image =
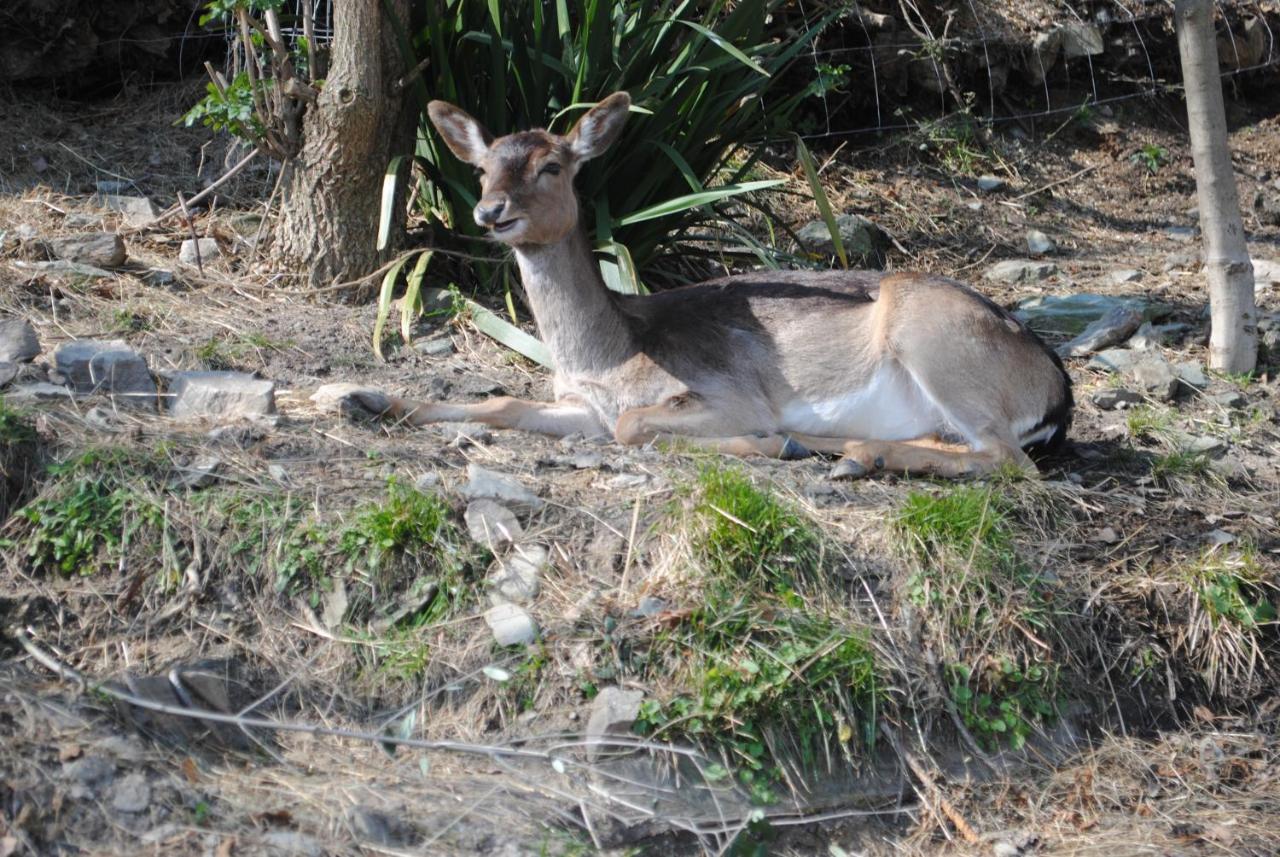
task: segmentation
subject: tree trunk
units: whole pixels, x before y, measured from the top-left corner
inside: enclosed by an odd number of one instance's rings
[[[1248,253],[1229,149],[1214,29],[1214,5],[1212,0],[1175,0],[1175,15],[1202,231],[1211,310],[1210,368],[1233,373],[1248,373],[1255,368],[1257,352],[1253,270]]]
[[[334,34],[329,73],[316,104],[304,117],[302,151],[285,166],[283,206],[273,232],[272,252],[278,265],[299,271],[305,285],[316,287],[357,278],[377,269],[386,256],[375,249],[383,175],[392,156],[412,151],[414,116],[402,94],[394,91],[394,84],[404,71],[402,56],[382,0],[337,0],[334,5]],[[391,0],[388,4],[405,27],[409,22],[409,0]],[[403,218],[402,206],[396,206],[397,217]]]

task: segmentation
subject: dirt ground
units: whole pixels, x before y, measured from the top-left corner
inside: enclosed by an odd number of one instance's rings
[[[14,514],[0,528],[0,857],[12,854],[668,854],[723,849],[750,820],[671,808],[708,799],[682,790],[675,761],[668,795],[639,807],[618,797],[629,768],[594,767],[573,754],[593,706],[581,687],[584,670],[608,684],[593,652],[654,631],[641,602],[660,598],[671,616],[690,605],[670,561],[669,514],[705,456],[444,426],[413,431],[348,422],[314,407],[308,395],[322,383],[352,380],[428,400],[549,396],[548,375],[460,322],[422,323],[414,341],[451,340],[445,354],[398,346],[381,362],[370,351],[375,307],[328,295],[305,299],[274,278],[254,245],[272,175],[253,172],[193,220],[132,229],[94,199],[98,182],[113,181],[166,207],[230,161],[203,133],[170,127],[191,87],[132,91],[107,104],[10,104],[25,120],[0,132],[0,310],[36,326],[46,365],[58,344],[77,338],[125,338],[159,375],[189,369],[241,369],[275,381],[278,417],[224,431],[91,401],[25,404],[48,462],[106,443],[150,451],[180,474],[211,453],[244,505],[281,495],[338,529],[384,493],[387,478],[438,489],[458,514],[470,464],[514,476],[544,501],[521,518],[527,537],[550,550],[534,612],[543,632],[539,669],[518,700],[496,686],[492,671],[517,672],[527,656],[492,645],[481,599],[429,629],[428,665],[393,678],[366,665],[387,655],[370,630],[325,623],[326,594],[279,590],[215,532],[201,533],[197,504],[166,506],[163,530],[197,546],[189,568],[119,566],[71,578],[36,570],[26,557],[27,526]],[[1280,743],[1275,732],[1277,625],[1263,622],[1233,690],[1206,688],[1195,663],[1114,695],[1130,702],[1062,718],[1019,753],[982,754],[929,743],[921,723],[898,722],[937,777],[930,786],[883,744],[870,769],[776,805],[766,829],[732,854],[1280,854]],[[1031,297],[1092,292],[1165,304],[1166,358],[1205,364],[1208,300],[1199,258],[1190,152],[1174,107],[1139,101],[1042,127],[1001,127],[988,147],[919,134],[825,151],[823,177],[838,208],[868,217],[893,237],[889,269],[934,271],[969,281],[1006,307]],[[1140,644],[1125,616],[1162,610],[1161,570],[1209,552],[1246,546],[1273,601],[1280,582],[1280,355],[1252,379],[1210,376],[1207,388],[1126,410],[1101,410],[1092,397],[1118,381],[1083,358],[1067,360],[1077,404],[1068,450],[1044,463],[1044,481],[1011,489],[1029,528],[1018,548],[1052,573],[1078,582],[1118,651]],[[902,562],[887,522],[920,480],[830,481],[828,460],[744,463],[742,467],[817,523],[845,558],[852,602],[896,644],[909,645],[907,617],[881,610],[876,580],[891,580]],[[204,664],[268,718],[449,744],[392,753],[359,738],[285,731],[256,742],[132,709],[58,679],[17,641],[23,627],[41,648],[97,681],[164,677],[174,665]],[[1280,220],[1267,217],[1265,199],[1280,200],[1280,112],[1256,100],[1233,106],[1232,146],[1254,258],[1280,260]],[[130,261],[103,280],[36,269],[42,242],[70,232],[121,229]],[[995,261],[1025,257],[1028,228],[1050,236],[1057,273],[1036,283],[1001,284],[983,278]],[[178,245],[194,231],[217,238],[223,254],[200,269],[177,263]],[[776,204],[794,227],[813,219],[813,208],[788,195]],[[1280,286],[1257,283],[1262,316],[1280,314]],[[633,676],[618,683],[660,697],[662,682]],[[1178,459],[1185,439],[1212,438],[1204,455]],[[979,192],[978,174],[1001,177],[1003,190]],[[1138,279],[1119,283],[1113,272],[1133,269]]]

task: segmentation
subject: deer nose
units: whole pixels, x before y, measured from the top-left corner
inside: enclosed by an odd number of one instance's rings
[[[491,225],[499,221],[506,205],[506,199],[482,199],[475,209],[475,219],[478,225],[484,226]]]

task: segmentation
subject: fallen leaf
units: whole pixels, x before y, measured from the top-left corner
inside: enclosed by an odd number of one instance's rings
[[[1215,715],[1208,709],[1203,706],[1198,705],[1193,707],[1192,712],[1195,717],[1203,722],[1213,724],[1216,719]]]
[[[82,749],[80,745],[73,743],[60,746],[58,757],[60,762],[67,762],[79,758],[82,754]]]
[[[200,778],[198,769],[196,764],[192,758],[188,756],[182,761],[181,768],[184,776],[190,784],[194,784],[198,783]]]

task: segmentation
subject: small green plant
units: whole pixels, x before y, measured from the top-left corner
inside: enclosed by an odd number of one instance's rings
[[[1145,169],[1150,174],[1156,174],[1162,167],[1168,163],[1168,153],[1165,148],[1153,143],[1146,143],[1129,157],[1131,162]]]
[[[247,73],[242,71],[228,83],[211,82],[206,85],[206,95],[181,118],[188,128],[197,122],[216,131],[225,131],[248,142],[259,143],[265,139],[266,129],[256,110],[255,88],[260,94],[264,86],[260,81],[256,86]]]
[[[1011,566],[1014,561],[1009,501],[990,486],[961,486],[940,494],[912,491],[895,515],[895,528],[911,545],[913,551],[920,557],[932,557],[941,552],[960,559],[982,570]]]
[[[1208,617],[1213,624],[1230,623],[1242,629],[1251,631],[1263,624],[1275,622],[1277,615],[1276,602],[1272,600],[1276,593],[1276,584],[1268,581],[1253,549],[1234,553],[1218,550],[1207,551],[1198,561],[1187,568],[1189,582],[1195,590]]]
[[[1158,440],[1168,438],[1174,429],[1174,418],[1169,409],[1144,404],[1130,410],[1126,417],[1126,426],[1129,434],[1132,438],[1145,440],[1149,439]]]
[[[16,446],[23,446],[35,443],[38,437],[33,423],[25,414],[9,405],[4,398],[0,396],[0,444]]]
[[[965,726],[993,749],[1002,737],[1015,749],[1022,748],[1038,722],[1047,721],[1057,716],[1057,705],[1053,695],[1057,669],[1052,665],[1036,663],[1020,666],[1010,657],[992,658],[986,669],[977,672],[966,664],[951,664],[947,670],[950,694]]]
[[[68,461],[50,466],[50,484],[41,495],[18,511],[18,515],[30,524],[26,554],[35,567],[68,576],[92,574],[118,555],[134,534],[146,527],[157,527],[163,518],[163,507],[145,492],[145,475],[153,464],[130,449],[100,449],[83,453]]]
[[[118,333],[127,335],[152,330],[156,324],[147,312],[131,308],[117,309],[113,314],[111,326],[112,330]]]
[[[931,154],[948,173],[956,175],[974,175],[991,159],[978,133],[978,121],[966,107],[942,118],[923,124],[921,132],[923,139],[918,145],[919,151]]]
[[[816,571],[822,561],[822,543],[812,526],[795,511],[780,501],[769,491],[756,486],[741,469],[713,465],[703,469],[698,478],[691,514],[695,525],[695,550],[702,565],[712,576],[731,576],[746,580],[760,580],[776,592],[793,588],[799,579]]]
[[[208,368],[215,371],[250,371],[261,368],[266,364],[265,351],[282,351],[295,345],[292,340],[276,340],[257,332],[232,334],[219,334],[211,337],[195,349],[195,357]]]
[[[1162,485],[1168,486],[1182,480],[1202,480],[1217,476],[1212,467],[1209,456],[1205,453],[1183,448],[1177,448],[1155,455],[1152,460],[1150,473],[1153,479]]]

